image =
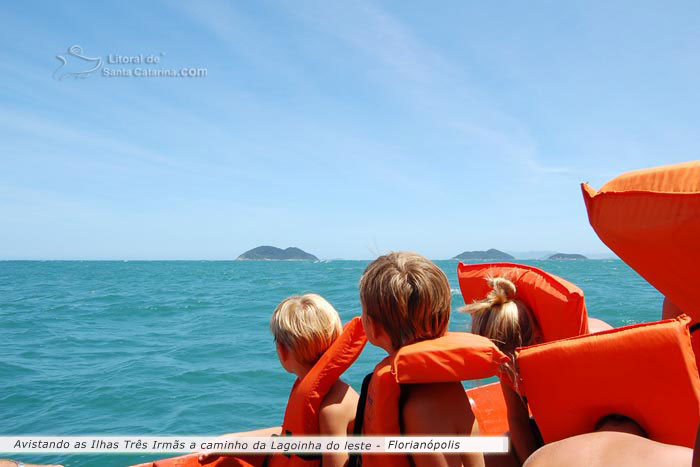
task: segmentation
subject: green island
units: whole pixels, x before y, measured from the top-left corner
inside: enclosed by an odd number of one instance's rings
[[[295,247],[290,247],[283,249],[272,246],[260,246],[245,252],[238,257],[237,260],[243,260],[264,261],[268,260],[285,261],[319,261],[319,259],[315,256]]]
[[[580,254],[578,254],[557,253],[552,255],[547,258],[549,260],[584,260],[589,259],[585,256]]]
[[[515,257],[507,253],[506,253],[493,248],[485,251],[466,251],[452,258],[453,260],[472,261],[510,261],[515,259]]]

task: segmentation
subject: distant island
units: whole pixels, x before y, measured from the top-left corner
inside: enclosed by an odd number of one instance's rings
[[[589,259],[585,256],[580,254],[573,254],[557,253],[552,255],[547,258],[549,260],[584,260]]]
[[[508,261],[516,259],[511,255],[501,251],[494,249],[490,249],[486,251],[466,251],[456,256],[452,259],[458,260],[473,261]]]
[[[295,247],[290,247],[283,249],[271,246],[261,246],[249,250],[239,256],[236,260],[270,260],[293,261],[319,261],[319,259],[315,256]]]
[[[545,259],[554,254],[558,251],[546,250],[530,250],[528,251],[509,251],[508,253],[515,257],[516,259],[521,260],[540,260]]]

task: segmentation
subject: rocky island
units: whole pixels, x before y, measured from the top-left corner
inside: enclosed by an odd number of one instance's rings
[[[319,259],[315,256],[295,247],[290,247],[283,249],[271,246],[261,246],[249,250],[239,256],[236,260],[267,260],[290,261],[319,261]]]
[[[589,259],[585,256],[580,254],[573,254],[557,253],[552,255],[547,258],[549,260],[584,260]]]
[[[490,249],[486,251],[466,251],[452,258],[452,259],[456,260],[469,261],[510,261],[515,259],[515,257],[511,255],[501,251],[494,249]]]

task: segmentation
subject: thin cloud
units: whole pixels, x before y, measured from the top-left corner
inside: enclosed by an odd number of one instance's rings
[[[450,122],[450,126],[456,130],[462,132],[466,137],[479,139],[496,148],[496,152],[502,159],[505,158],[511,159],[532,172],[542,174],[564,174],[573,172],[572,168],[543,165],[536,157],[537,151],[537,147],[536,143],[527,131],[519,130],[503,131],[498,129],[490,128],[463,122]]]
[[[503,158],[513,160],[531,172],[542,174],[562,174],[571,172],[571,168],[545,165],[536,157],[537,149],[532,137],[525,129],[524,125],[513,117],[500,111],[488,96],[480,92],[463,70],[423,41],[405,25],[375,4],[367,2],[346,3],[339,6],[322,2],[301,9],[297,3],[288,4],[290,14],[300,18],[318,30],[348,45],[373,64],[367,69],[381,69],[381,76],[374,72],[371,76],[380,80],[389,92],[398,93],[399,100],[409,104],[426,119],[440,123],[446,128],[458,128],[469,138],[476,137],[495,146]]]
[[[132,157],[155,164],[173,167],[177,165],[174,159],[159,153],[123,141],[115,135],[100,134],[90,130],[77,129],[35,113],[3,110],[0,113],[0,124],[5,132],[9,130],[26,133],[38,140],[44,140],[48,145],[56,142],[67,143],[74,147],[83,149],[87,147],[101,148],[112,153],[116,153]]]

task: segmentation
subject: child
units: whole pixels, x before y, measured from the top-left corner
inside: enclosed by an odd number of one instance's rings
[[[230,436],[308,435],[345,436],[352,430],[358,398],[357,393],[346,383],[337,377],[353,363],[362,350],[366,341],[361,325],[357,318],[349,323],[343,331],[338,313],[322,296],[314,294],[308,295],[288,297],[277,306],[270,321],[270,329],[273,335],[279,360],[285,370],[297,376],[287,407],[283,426],[236,434]],[[273,456],[269,465],[300,464],[306,466],[319,465],[321,456],[304,456],[304,461],[296,457]],[[346,465],[348,453],[327,453],[322,456],[322,467]],[[200,463],[205,464],[213,461],[222,454],[206,453],[199,457]],[[309,418],[315,427],[312,432],[303,432],[309,424]],[[310,412],[305,408],[315,404],[319,408]]]
[[[392,253],[378,258],[367,267],[360,281],[360,295],[362,306],[362,319],[369,342],[387,351],[390,355],[377,365],[373,374],[368,376],[363,385],[363,399],[367,393],[364,414],[356,423],[361,423],[363,435],[372,436],[399,434],[410,435],[444,435],[465,436],[478,434],[478,428],[466,394],[459,380],[451,382],[398,385],[391,376],[391,359],[402,347],[421,341],[429,342],[446,334],[449,322],[451,298],[451,290],[446,276],[434,263],[420,255],[413,253]],[[479,453],[463,454],[434,453],[408,456],[375,454],[363,456],[362,466],[381,465],[414,465],[419,466],[454,465],[483,466],[483,455]],[[389,373],[390,384],[381,383]]]
[[[543,342],[532,312],[522,300],[512,298],[516,293],[516,288],[512,281],[503,277],[494,277],[488,279],[491,290],[485,299],[463,307],[459,310],[472,314],[472,332],[491,339],[499,348],[514,361],[516,348]],[[517,392],[517,376],[515,366],[507,364],[505,374],[500,379],[508,414],[510,434],[516,453],[522,464],[540,445],[536,435],[530,424],[528,408]]]

